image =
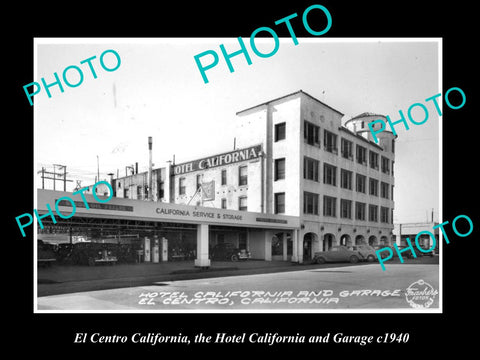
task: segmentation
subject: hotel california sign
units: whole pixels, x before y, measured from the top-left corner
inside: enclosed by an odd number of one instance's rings
[[[260,156],[262,148],[261,145],[256,145],[248,148],[236,150],[234,151],[196,160],[190,162],[179,164],[174,166],[174,175],[178,175],[190,172],[231,164],[247,160],[252,160],[257,158]]]

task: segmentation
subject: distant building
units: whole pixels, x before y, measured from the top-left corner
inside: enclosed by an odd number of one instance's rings
[[[81,188],[87,188],[87,190],[83,192],[91,195],[95,191],[96,195],[104,197],[108,197],[110,194],[110,189],[108,185],[103,182],[99,183],[96,183],[96,186],[94,187],[95,184],[93,184],[85,186],[81,186]],[[78,188],[73,191],[75,191],[79,190]],[[109,182],[105,180],[104,180],[102,181]]]
[[[112,180],[112,187],[114,190],[114,197],[125,198],[140,200],[148,200],[148,171],[146,172],[136,173],[131,175],[115,179]],[[165,183],[169,181],[166,176],[166,168],[152,169],[152,181],[153,201],[169,202],[168,193],[165,193]]]
[[[434,229],[432,228],[440,223],[436,222],[424,222],[422,223],[404,223],[394,224],[393,232],[395,239],[395,243],[399,246],[408,246],[406,239],[409,238],[411,243],[415,249],[415,241],[417,234],[423,231],[428,231],[435,236],[435,247],[433,251],[438,254],[439,244],[439,228]],[[428,234],[421,234],[418,240],[418,243],[421,248],[425,250],[431,249],[434,241]],[[416,251],[416,253],[420,253],[420,251]]]

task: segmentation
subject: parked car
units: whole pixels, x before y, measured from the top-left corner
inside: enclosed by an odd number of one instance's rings
[[[250,257],[250,252],[244,249],[240,249],[236,248],[233,244],[229,243],[221,243],[214,246],[211,252],[211,258],[214,260],[229,260],[233,261],[244,260],[248,260]]]
[[[358,251],[350,249],[345,246],[341,245],[342,246],[335,246],[331,247],[331,249],[327,251],[317,252],[314,255],[314,262],[318,264],[322,264],[326,262],[347,262],[356,263],[363,258],[361,254]]]
[[[398,257],[398,255],[394,247],[393,246],[381,245],[375,245],[375,251],[377,251],[385,248],[389,248],[392,250],[393,254],[392,256],[393,258]],[[379,253],[379,256],[383,259],[387,258],[389,256],[389,252],[385,250]]]
[[[377,258],[375,251],[375,250],[372,246],[368,245],[365,245],[361,244],[363,245],[356,245],[352,246],[352,249],[359,252],[362,257],[362,260],[366,261],[371,262],[375,261]]]
[[[39,239],[37,242],[37,262],[38,266],[49,266],[56,261],[56,258],[54,250],[54,246],[44,241]]]
[[[388,246],[378,245],[375,250],[380,250],[384,248],[390,248],[392,252],[392,258],[397,258],[399,257],[397,252],[394,246]],[[410,259],[414,258],[413,253],[412,255],[411,251],[407,251],[402,253],[402,258],[406,258]],[[386,251],[381,251],[379,254],[382,259],[384,259],[388,257],[390,252]],[[401,251],[407,247],[403,246],[397,246],[399,250],[400,251]],[[416,252],[417,257],[418,256],[418,252]]]
[[[73,245],[71,255],[72,263],[78,265],[85,265],[94,266],[98,264],[107,264],[112,265],[116,264],[118,260],[116,255],[118,250],[118,244],[106,243],[80,242]]]

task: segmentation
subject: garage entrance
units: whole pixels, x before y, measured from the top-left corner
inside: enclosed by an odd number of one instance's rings
[[[52,234],[63,234],[62,246],[65,253],[62,259],[73,261],[72,253],[83,252],[88,257],[115,259],[115,262],[149,262],[194,260],[195,267],[210,267],[210,255],[214,247],[225,243],[237,249],[251,252],[252,257],[272,261],[272,255],[286,260],[297,257],[293,253],[292,233],[300,228],[298,217],[174,204],[117,198],[113,198],[106,204],[97,202],[92,195],[84,194],[80,201],[65,201],[58,204],[58,210],[65,214],[72,213],[72,203],[76,206],[75,216],[66,219],[59,217],[53,220],[50,204],[55,204],[57,199],[64,197],[72,197],[72,193],[38,189],[37,210],[42,220],[42,226],[38,227],[37,238],[52,246]]]

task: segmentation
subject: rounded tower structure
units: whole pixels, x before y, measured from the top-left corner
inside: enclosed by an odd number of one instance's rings
[[[383,125],[385,129],[375,134],[378,141],[377,145],[381,146],[385,151],[394,153],[394,143],[396,136],[390,130],[386,128],[387,121],[386,116],[368,112],[364,112],[346,121],[344,125],[347,129],[361,136],[370,141],[375,142],[373,135],[368,124],[374,122],[372,127],[373,131],[378,131]],[[383,124],[380,122],[375,122],[376,120],[382,120]]]

